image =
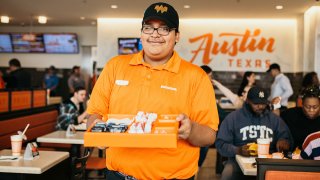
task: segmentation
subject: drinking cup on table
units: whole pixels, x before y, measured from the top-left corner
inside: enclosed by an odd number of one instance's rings
[[[258,149],[258,158],[267,158],[269,154],[270,140],[271,139],[257,139]]]
[[[20,156],[21,152],[22,144],[22,136],[18,135],[12,135],[11,137],[11,141],[12,155],[15,156]]]

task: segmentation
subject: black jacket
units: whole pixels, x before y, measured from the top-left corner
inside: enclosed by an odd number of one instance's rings
[[[298,147],[297,146],[301,149],[304,141],[307,136],[312,133],[318,131],[320,131],[320,116],[319,116],[315,119],[310,119],[305,116],[301,107],[294,107],[296,108],[291,108],[287,110],[282,113],[281,114],[282,119],[283,119],[289,128],[293,137],[294,141],[294,147]]]
[[[20,68],[16,70],[11,72],[3,77],[3,78],[6,83],[6,88],[9,89],[16,89],[31,88],[31,75],[26,71]]]

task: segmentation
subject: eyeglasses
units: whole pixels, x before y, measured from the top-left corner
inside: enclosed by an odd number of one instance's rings
[[[170,33],[170,31],[174,30],[176,28],[162,27],[155,28],[151,26],[143,26],[141,30],[142,30],[143,33],[148,34],[149,34],[149,35],[154,33],[155,29],[159,35],[166,36]]]

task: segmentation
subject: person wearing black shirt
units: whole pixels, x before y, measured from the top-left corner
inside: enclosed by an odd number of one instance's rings
[[[3,76],[3,79],[6,83],[6,88],[9,89],[18,89],[31,88],[31,76],[28,72],[21,68],[21,64],[19,60],[17,59],[11,59],[9,62],[9,69],[7,74]]]
[[[294,140],[294,147],[299,147],[299,149],[302,149],[302,145],[306,137],[310,134],[320,130],[320,92],[319,87],[315,86],[311,86],[311,87],[304,89],[302,93],[302,107],[297,107],[291,108],[281,113],[281,116],[288,126],[290,130]]]

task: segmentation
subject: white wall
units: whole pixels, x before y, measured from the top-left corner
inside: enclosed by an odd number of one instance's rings
[[[306,11],[306,12],[304,16],[304,52],[303,50],[304,58],[303,68],[304,72],[316,71],[320,76],[320,7],[313,7]]]
[[[78,35],[80,51],[79,54],[51,54],[29,53],[0,53],[0,66],[8,67],[8,61],[12,58],[17,58],[20,60],[23,67],[27,67],[46,68],[52,65],[56,66],[58,68],[72,68],[74,65],[87,66],[88,62],[87,56],[83,53],[82,46],[97,46],[97,27],[73,26],[74,27],[68,26],[42,27],[38,26],[32,27],[32,29],[28,27],[14,26],[16,27],[1,27],[0,32],[24,32],[28,33],[32,30],[32,32],[39,32],[46,33],[44,32],[69,33],[75,33]]]
[[[283,72],[293,72],[302,71],[301,65],[298,61],[299,51],[297,43],[299,36],[297,19],[208,19],[204,20],[194,19],[182,19],[180,22],[181,39],[175,48],[181,57],[198,65],[207,64],[217,71],[243,71],[248,70],[264,72],[271,63],[276,62],[281,65]],[[117,41],[119,37],[140,37],[141,19],[114,19],[100,18],[98,21],[98,67],[103,67],[107,60],[118,54],[118,46]],[[251,51],[247,50],[243,52],[238,51],[235,55],[231,55],[231,51],[238,49],[246,31],[250,33],[246,46],[253,41],[260,42],[263,38],[267,40],[274,39],[275,41],[272,52],[267,52],[266,47],[262,50],[255,49]],[[212,50],[215,43],[219,43],[219,48],[224,42],[228,43],[228,49],[230,53],[225,53],[219,52],[213,55]],[[236,47],[231,45],[234,41],[238,41]],[[209,56],[205,56],[205,49],[209,52]],[[203,36],[192,43],[191,40]],[[200,50],[196,56],[194,51]],[[212,34],[210,38],[205,35]],[[259,34],[253,35],[258,30]],[[225,35],[227,32],[229,35]]]

